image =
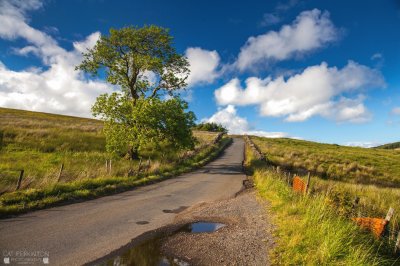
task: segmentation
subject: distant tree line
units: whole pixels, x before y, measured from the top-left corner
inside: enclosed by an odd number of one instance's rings
[[[207,131],[214,132],[220,132],[227,133],[228,131],[227,129],[220,124],[215,123],[211,122],[206,122],[208,123],[201,123],[195,126],[194,127],[195,130]]]
[[[396,149],[400,148],[400,142],[395,142],[393,143],[386,144],[379,146],[378,146],[374,148],[387,149]]]

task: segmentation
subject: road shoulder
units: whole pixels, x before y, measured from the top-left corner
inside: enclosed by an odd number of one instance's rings
[[[211,203],[205,203],[181,213],[176,218],[176,224],[182,224],[200,221],[207,221],[223,223],[228,225],[212,233],[200,233],[200,234],[181,232],[171,236],[163,243],[162,249],[165,254],[185,260],[191,265],[217,265],[221,264],[228,265],[234,264],[239,265],[269,265],[268,254],[268,249],[272,248],[273,244],[273,240],[272,233],[273,227],[268,218],[268,203],[256,196],[256,192],[252,189],[239,193],[236,197]]]

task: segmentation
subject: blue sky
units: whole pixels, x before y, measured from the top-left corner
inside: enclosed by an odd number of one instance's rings
[[[81,116],[90,116],[90,107],[98,94],[111,91],[102,79],[90,80],[72,68],[81,60],[80,53],[95,43],[100,34],[107,34],[110,27],[118,28],[130,25],[154,24],[168,28],[174,37],[177,50],[188,57],[192,70],[188,89],[183,95],[199,119],[222,123],[228,127],[232,133],[246,133],[267,136],[288,136],[323,142],[366,146],[400,140],[400,0],[368,1],[248,1],[244,4],[232,1],[137,1],[77,0],[64,1],[14,0],[0,0],[0,106]]]

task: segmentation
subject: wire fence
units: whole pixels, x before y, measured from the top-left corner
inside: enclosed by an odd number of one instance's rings
[[[395,214],[395,209],[389,205],[386,217],[379,217],[379,215],[374,215],[372,211],[368,211],[368,216],[362,216],[363,211],[359,209],[360,197],[356,196],[351,200],[350,204],[346,203],[349,206],[340,206],[343,207],[347,207],[348,211],[346,212],[338,213],[344,215],[361,227],[371,232],[375,237],[389,246],[392,246],[394,254],[400,254],[400,232],[398,223]],[[305,176],[298,174],[294,171],[290,172],[268,161],[268,159],[255,143],[247,136],[245,136],[245,142],[251,149],[256,159],[265,162],[269,170],[274,172],[282,180],[296,192],[306,196],[310,196],[324,192],[328,200],[334,200],[335,196],[337,196],[331,188],[324,191],[318,190],[313,190],[311,186],[311,176],[310,172]],[[340,199],[336,201],[340,203]],[[374,209],[372,206],[370,209]]]

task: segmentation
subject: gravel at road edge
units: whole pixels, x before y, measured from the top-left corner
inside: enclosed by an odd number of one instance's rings
[[[176,218],[176,223],[179,224],[201,221],[205,221],[225,223],[227,226],[221,228],[215,232],[198,234],[181,232],[171,236],[165,240],[162,246],[163,253],[185,260],[191,265],[269,265],[268,254],[268,249],[273,248],[273,239],[271,234],[273,227],[269,221],[267,211],[268,203],[257,196],[253,189],[248,189],[239,194],[235,197],[230,199],[209,203],[200,204],[180,213]]]

